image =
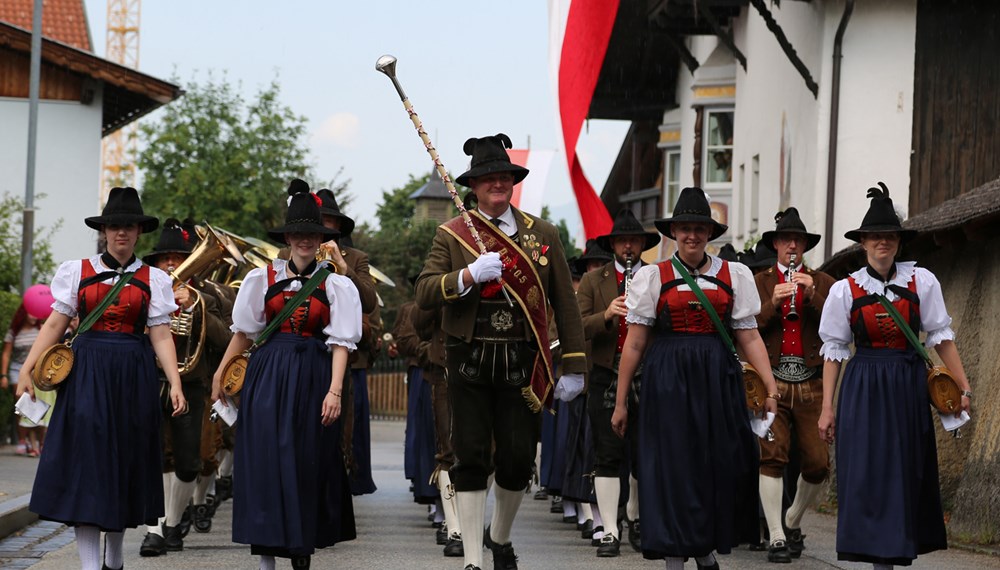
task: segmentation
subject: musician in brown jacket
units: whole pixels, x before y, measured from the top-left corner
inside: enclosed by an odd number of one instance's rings
[[[616,400],[618,367],[627,332],[625,303],[626,281],[642,266],[641,253],[660,244],[660,234],[647,232],[629,209],[623,209],[616,215],[611,233],[597,238],[597,245],[613,254],[614,258],[602,267],[585,274],[578,289],[578,301],[583,319],[585,335],[591,346],[590,359],[592,367],[589,379],[587,408],[591,420],[595,458],[594,487],[605,533],[597,552],[597,557],[615,557],[619,555],[620,541],[617,518],[621,487],[621,470],[630,445],[633,451],[630,473],[630,495],[626,510],[629,521],[629,540],[635,550],[639,551],[640,529],[634,464],[637,458],[635,423],[623,441],[612,431],[611,420]],[[641,370],[631,384],[638,389]],[[637,404],[637,398],[629,402]]]
[[[488,537],[496,568],[515,569],[518,564],[508,535],[532,474],[540,424],[538,414],[554,395],[567,401],[582,392],[586,363],[582,325],[569,270],[557,229],[551,224],[510,206],[514,184],[526,177],[528,170],[511,163],[506,151],[512,145],[506,134],[467,140],[463,150],[472,157],[471,169],[457,178],[458,183],[472,188],[479,208],[468,213],[489,253],[481,254],[462,216],[439,226],[431,250],[417,284],[417,303],[426,310],[443,305],[442,328],[447,335],[448,388],[453,406],[452,441],[457,462],[449,472],[456,492],[464,543],[474,545],[481,543],[488,475],[495,464],[496,504]],[[562,347],[562,375],[554,390],[546,313],[551,303]],[[464,548],[466,569],[482,568],[482,554],[479,548]],[[497,280],[500,276],[513,303],[508,305]]]
[[[771,427],[774,439],[760,439],[761,451],[759,492],[770,535],[768,561],[780,563],[799,557],[804,547],[800,523],[805,510],[816,502],[829,472],[828,448],[815,430],[822,407],[822,355],[818,329],[824,302],[834,281],[829,275],[803,266],[803,255],[817,245],[821,235],[808,233],[795,207],[776,214],[776,229],[763,234],[760,243],[777,254],[777,263],[755,277],[761,301],[761,310],[757,317],[759,331],[764,341],[780,395],[776,418]],[[795,430],[798,451],[801,457],[801,471],[794,500],[782,521],[783,474],[791,452],[791,430]],[[792,302],[793,290],[795,294],[794,312]]]

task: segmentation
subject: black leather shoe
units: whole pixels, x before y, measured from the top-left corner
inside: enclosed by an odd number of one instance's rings
[[[232,476],[228,476],[226,477],[218,477],[216,480],[216,492],[215,496],[218,504],[232,497]]]
[[[462,540],[461,535],[454,533],[448,539],[444,547],[443,554],[446,557],[464,557],[464,546]]]
[[[582,524],[578,524],[578,528],[581,532],[581,538],[586,539],[592,539],[594,532],[594,525],[592,520],[587,520]]]
[[[464,570],[481,570],[480,568],[471,564],[469,564],[464,567]]]
[[[102,564],[102,570],[123,570],[124,566],[125,565],[121,565],[123,566],[117,569],[113,569],[106,565],[107,564]]]
[[[607,533],[600,541],[600,545],[597,549],[596,554],[597,557],[618,557],[620,554],[620,540],[612,535]]]
[[[534,500],[547,500],[549,497],[547,490],[543,487],[536,491],[534,495]]]
[[[164,538],[165,549],[169,552],[177,552],[183,550],[183,539],[181,533],[181,529],[179,525],[174,527],[164,525],[162,528],[164,533]]]
[[[205,533],[210,532],[212,525],[212,516],[211,507],[206,504],[200,504],[193,507],[192,515],[194,531],[201,533]]]
[[[629,522],[628,541],[632,548],[637,552],[641,552],[641,528],[639,519],[636,519]]]
[[[603,535],[604,531],[604,526],[598,526],[593,529],[593,532],[591,538],[591,546],[596,547],[600,547],[602,538],[594,538],[594,535],[599,532]]]
[[[553,496],[550,508],[550,513],[563,513],[562,496]]]
[[[710,565],[703,565],[696,561],[696,565],[698,570],[721,570],[717,560]]]
[[[577,522],[577,518],[575,515],[567,516],[564,515],[562,518],[562,522],[568,524],[580,524],[578,523]]]
[[[494,570],[517,570],[517,556],[515,555],[511,542],[503,545],[496,545],[495,543],[491,549],[493,554]]]
[[[788,529],[787,536],[787,544],[790,556],[795,559],[799,559],[804,549],[804,541],[805,535],[803,535],[800,528],[798,529]]]
[[[769,547],[767,557],[769,562],[776,563],[791,563],[791,558],[789,549],[785,541],[780,539],[772,542]]]
[[[192,514],[192,509],[190,505],[188,505],[183,512],[181,520],[177,525],[180,533],[180,538],[186,538],[190,530],[193,523]]]
[[[311,556],[295,556],[290,559],[292,568],[298,570],[307,570],[310,568],[311,560]]]
[[[151,557],[163,555],[167,553],[165,541],[163,537],[154,533],[148,532],[144,538],[140,548],[140,555],[144,557]]]
[[[448,540],[448,531],[446,525],[441,525],[441,527],[437,528],[435,532],[435,540],[437,545],[445,545]]]

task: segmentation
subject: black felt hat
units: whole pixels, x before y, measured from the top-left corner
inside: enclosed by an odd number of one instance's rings
[[[503,172],[509,172],[513,174],[515,184],[521,182],[528,174],[528,169],[510,162],[509,154],[505,150],[512,148],[511,140],[507,135],[500,133],[496,135],[480,138],[471,138],[466,141],[463,147],[465,154],[472,157],[470,169],[456,178],[456,182],[462,186],[471,187],[471,179],[488,174]]]
[[[629,236],[640,236],[645,238],[645,242],[642,248],[643,251],[653,248],[660,243],[661,237],[658,233],[646,231],[641,223],[628,208],[623,208],[617,213],[610,233],[596,238],[597,245],[606,251],[613,252],[613,248],[611,244],[611,238]]]
[[[103,225],[117,225],[138,224],[144,234],[154,231],[159,225],[159,219],[144,214],[137,190],[131,187],[115,187],[110,190],[107,203],[100,216],[85,218],[85,225],[99,231]]]
[[[805,227],[796,208],[791,207],[783,211],[779,211],[775,216],[776,228],[772,231],[768,231],[763,233],[759,242],[772,251],[776,251],[773,242],[774,237],[779,233],[796,233],[804,235],[807,241],[807,244],[803,253],[813,249],[821,239],[820,235],[807,232]]]
[[[608,262],[613,260],[613,255],[599,245],[597,239],[589,239],[586,244],[585,249],[582,255],[572,260],[573,268],[581,275],[586,273],[588,262],[593,261]]]
[[[272,240],[283,243],[285,233],[318,233],[323,234],[325,240],[338,237],[340,233],[323,225],[320,210],[321,199],[316,195],[311,193],[307,183],[299,179],[294,179],[290,184],[287,191],[291,197],[289,202],[284,225],[267,231],[268,235]]]
[[[735,262],[739,262],[740,260],[739,255],[732,244],[728,243],[721,247],[716,257],[718,257],[726,261]]]
[[[170,253],[176,253],[186,255],[191,253],[193,245],[192,239],[196,239],[196,236],[183,228],[182,224],[175,218],[169,218],[164,222],[157,245],[151,252],[142,258],[144,263],[148,265],[154,265],[158,257],[163,254]]]
[[[355,227],[355,221],[340,210],[336,199],[332,191],[328,189],[321,189],[315,193],[321,199],[320,214],[325,215],[332,216],[340,220],[339,232],[342,237],[350,235]]]
[[[659,219],[654,222],[657,229],[663,234],[670,238],[675,239],[670,227],[672,223],[689,222],[706,223],[712,225],[712,229],[709,241],[714,240],[726,232],[728,226],[719,223],[712,218],[711,211],[707,196],[701,188],[693,187],[687,187],[682,190],[675,206],[672,217]]]
[[[758,241],[755,249],[748,249],[738,254],[739,262],[751,269],[759,269],[769,267],[777,262],[777,257],[776,252],[765,246],[762,241]]]
[[[878,184],[880,188],[874,187],[868,189],[867,196],[871,201],[869,208],[863,219],[862,224],[859,228],[846,232],[845,237],[850,240],[860,242],[862,234],[874,232],[895,232],[899,234],[901,242],[905,242],[916,236],[917,231],[903,228],[896,213],[886,185],[881,180]]]

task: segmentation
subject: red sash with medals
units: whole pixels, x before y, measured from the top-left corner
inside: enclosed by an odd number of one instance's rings
[[[552,358],[548,337],[547,304],[539,276],[531,260],[518,244],[487,221],[477,211],[469,211],[470,217],[487,251],[499,253],[503,267],[504,286],[528,318],[538,350],[533,366],[529,386],[522,389],[522,394],[532,411],[539,412],[543,406],[551,409],[553,395]],[[450,234],[471,253],[477,258],[480,254],[479,249],[470,231],[462,217],[457,217],[442,225],[443,229]]]

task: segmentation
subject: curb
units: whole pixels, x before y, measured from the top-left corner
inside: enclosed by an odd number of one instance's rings
[[[30,493],[26,494],[0,503],[0,539],[4,538],[12,534],[17,532],[38,520],[38,515],[29,511]]]

